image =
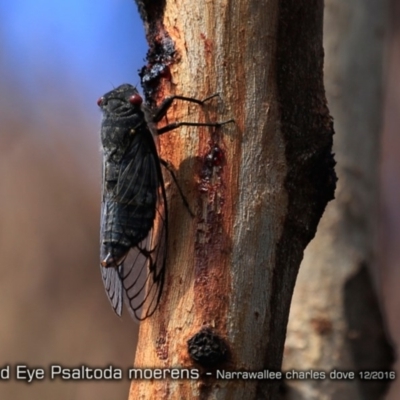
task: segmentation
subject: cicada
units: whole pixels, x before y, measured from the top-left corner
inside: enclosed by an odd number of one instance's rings
[[[102,277],[107,295],[116,314],[121,316],[124,301],[132,317],[138,320],[142,320],[152,315],[159,304],[164,283],[167,252],[168,226],[168,212],[166,192],[161,166],[169,164],[159,158],[155,141],[155,137],[183,125],[200,126],[219,126],[230,121],[219,123],[202,123],[176,122],[157,129],[155,124],[163,118],[174,100],[178,99],[196,103],[201,105],[213,95],[203,101],[183,96],[172,96],[165,99],[157,109],[152,110],[144,104],[142,98],[136,88],[129,84],[124,84],[100,97],[97,103],[102,111],[101,138],[103,157],[103,182],[101,216],[100,266]]]

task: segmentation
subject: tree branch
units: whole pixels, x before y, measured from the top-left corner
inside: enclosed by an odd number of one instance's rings
[[[222,100],[201,109],[178,103],[168,116],[169,120],[181,120],[190,113],[201,121],[220,121],[234,117],[235,125],[212,129],[183,129],[161,138],[161,155],[175,166],[191,206],[196,205],[196,217],[192,219],[175,195],[170,202],[170,230],[167,280],[159,311],[150,319],[141,324],[135,367],[180,368],[199,368],[200,378],[196,380],[133,381],[130,398],[272,399],[280,381],[252,380],[216,380],[216,370],[244,371],[280,370],[287,320],[294,283],[305,246],[312,238],[327,202],[332,199],[335,185],[334,163],[331,151],[333,130],[325,99],[322,76],[323,55],[322,42],[322,1],[266,1],[250,0],[202,2],[183,0],[178,4],[172,1],[141,2],[141,13],[146,21],[148,39],[150,43],[149,64],[141,73],[146,93],[156,101],[170,93],[201,98],[219,92]],[[171,82],[164,78],[167,64],[172,77]],[[153,71],[164,71],[158,75]]]

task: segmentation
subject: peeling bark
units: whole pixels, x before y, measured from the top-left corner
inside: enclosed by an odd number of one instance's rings
[[[201,374],[198,380],[157,380],[132,382],[130,399],[273,399],[280,382],[276,380],[215,380],[215,370],[244,371],[280,370],[291,296],[304,248],[313,237],[327,202],[333,198],[336,179],[331,151],[333,130],[325,99],[322,75],[323,58],[322,39],[323,1],[276,0],[272,1],[247,0],[192,3],[188,0],[176,1],[142,1],[139,7],[146,26],[150,46],[149,63],[141,72],[146,94],[155,102],[170,93],[200,98],[218,92],[221,100],[211,101],[201,108],[178,102],[168,115],[168,120],[219,121],[234,118],[235,124],[225,125],[218,129],[183,129],[160,138],[161,156],[172,163],[196,216],[190,218],[171,184],[169,253],[167,279],[159,310],[141,325],[135,367],[170,368],[197,368]]]

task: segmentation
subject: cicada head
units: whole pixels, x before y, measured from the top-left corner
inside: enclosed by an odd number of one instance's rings
[[[129,117],[141,112],[141,107],[143,100],[136,88],[129,84],[123,84],[102,96],[97,101],[98,106],[100,107],[105,117],[109,116],[120,117]]]
[[[121,159],[131,144],[132,137],[140,127],[146,125],[146,120],[142,104],[143,100],[136,88],[129,84],[124,84],[107,93],[98,99],[97,103],[102,111],[103,115],[101,131],[101,139],[104,152],[113,156],[116,160]]]

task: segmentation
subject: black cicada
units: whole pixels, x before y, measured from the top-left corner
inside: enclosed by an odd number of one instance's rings
[[[101,129],[101,137],[103,153],[103,185],[101,219],[101,248],[100,252],[102,277],[108,297],[115,312],[120,316],[122,312],[123,299],[134,319],[143,320],[153,314],[159,302],[164,284],[167,249],[168,223],[168,209],[161,164],[167,165],[158,155],[153,135],[159,135],[183,125],[202,126],[219,126],[224,123],[215,123],[209,124],[181,122],[170,124],[158,130],[153,125],[163,118],[174,99],[179,99],[194,102],[202,105],[204,101],[180,96],[173,96],[166,98],[159,108],[152,113],[144,104],[136,88],[128,84],[124,84],[107,93],[97,101],[103,113]]]

